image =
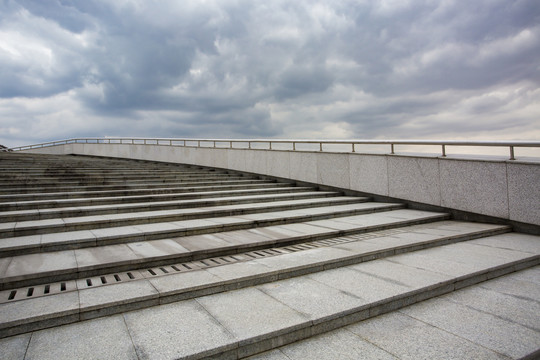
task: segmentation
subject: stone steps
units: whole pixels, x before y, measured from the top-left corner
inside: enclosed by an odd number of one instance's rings
[[[12,199],[25,198],[29,196],[35,197],[35,199],[55,197],[54,193],[58,194],[59,199],[72,197],[80,197],[79,194],[90,193],[88,197],[101,196],[100,193],[112,192],[119,191],[121,196],[123,191],[140,191],[144,194],[154,193],[158,193],[167,191],[167,189],[182,189],[186,187],[195,187],[229,185],[237,185],[264,184],[268,181],[256,179],[247,179],[239,176],[238,180],[202,181],[191,182],[157,183],[111,185],[91,186],[64,186],[60,184],[55,184],[58,186],[44,187],[17,187],[9,189],[0,188],[0,202],[8,201]]]
[[[149,306],[182,300],[271,282],[395,255],[478,238],[485,238],[510,231],[507,226],[483,224],[469,224],[452,221],[443,221],[422,225],[405,226],[396,230],[374,232],[367,234],[304,242],[300,245],[292,245],[277,247],[266,247],[258,251],[239,252],[234,255],[207,257],[220,253],[216,247],[213,251],[195,251],[189,256],[184,256],[183,262],[140,270],[135,265],[122,272],[105,274],[100,276],[54,283],[42,282],[38,286],[0,291],[0,314],[4,314],[4,323],[0,325],[0,333],[12,334],[39,329],[44,319],[48,325],[70,322],[72,303],[63,303],[61,299],[55,301],[55,296],[62,297],[69,292],[79,292],[79,321]],[[32,319],[28,315],[28,308],[44,309]],[[230,237],[248,237],[248,231],[222,235]],[[154,289],[158,289],[157,296],[152,296],[149,303],[148,291],[155,295]],[[83,267],[71,271],[84,274]],[[51,307],[47,304],[56,303],[63,306]],[[19,316],[19,322],[7,319]],[[505,236],[512,240],[513,233]],[[521,242],[530,240],[522,236]],[[255,240],[250,248],[257,247]],[[246,243],[243,250],[250,250]],[[268,232],[276,229],[260,229]],[[177,256],[174,260],[183,260]],[[200,255],[202,260],[195,260]]]
[[[384,212],[344,217],[337,219],[307,221],[300,224],[296,223],[275,225],[270,224],[254,229],[256,220],[230,217],[212,218],[216,222],[187,221],[170,224],[142,225],[138,227],[129,227],[65,233],[64,238],[55,233],[49,237],[43,235],[39,243],[28,243],[22,244],[21,239],[14,238],[10,243],[4,243],[1,261],[6,264],[5,269],[0,278],[0,290],[35,284],[44,281],[48,282],[101,274],[113,271],[169,264],[179,261],[190,261],[207,257],[224,256],[246,251],[323,239],[350,234],[359,234],[448,219],[447,214],[428,213],[411,210],[392,210]],[[253,229],[247,233],[232,232],[241,229]],[[218,221],[222,221],[220,229],[215,227]]]
[[[202,199],[212,197],[222,197],[275,194],[306,192],[315,191],[310,187],[295,187],[284,184],[281,186],[266,188],[252,188],[233,190],[218,190],[210,191],[163,193],[143,195],[115,196],[109,196],[85,198],[52,199],[31,201],[8,202],[0,203],[0,211],[10,211],[40,209],[87,206],[133,203],[147,201],[145,202],[198,199]]]
[[[93,334],[107,333],[107,337],[115,339],[115,349],[131,349],[140,357],[151,353],[153,358],[186,358],[195,359],[216,356],[220,358],[242,358],[349,325],[506,274],[538,264],[540,255],[536,237],[514,234],[495,236],[408,253],[281,280],[278,275],[274,281],[238,289],[235,284],[241,283],[241,272],[227,270],[228,265],[215,268],[215,273],[205,279],[206,283],[221,282],[222,289],[210,295],[199,295],[191,299],[164,303],[166,293],[183,282],[170,279],[160,282],[144,279],[125,283],[122,293],[109,291],[107,286],[94,290],[69,291],[62,294],[10,303],[21,307],[17,310],[2,308],[6,315],[24,312],[33,322],[25,323],[21,316],[5,317],[3,336],[42,327],[59,326],[52,329],[34,333],[33,337],[64,338],[66,332],[77,332],[90,327]],[[108,301],[124,307],[120,326],[113,326],[115,315],[67,326],[59,324],[80,321],[84,319],[109,315],[99,304]],[[130,311],[129,304],[122,303],[122,297],[137,294],[145,309]],[[274,265],[277,271],[284,263],[259,260],[266,267]],[[88,337],[80,336],[80,341],[89,341]],[[211,340],[201,342],[201,336]],[[491,256],[483,256],[486,250]],[[225,287],[227,280],[231,287]]]
[[[14,154],[0,155],[0,188],[0,339],[0,358],[8,358],[24,348],[23,357],[80,358],[242,358],[298,341],[312,341],[311,337],[392,311],[500,276],[534,266],[540,262],[540,237],[514,233],[509,225],[485,224],[451,220],[450,214],[407,209],[405,204],[374,202],[365,197],[345,196],[338,192],[264,180],[251,176],[178,165],[114,159]],[[281,348],[263,356],[280,356],[290,349]],[[526,344],[534,349],[534,336]],[[109,175],[98,170],[113,169]]]
[[[305,191],[296,193],[271,194],[236,197],[227,197],[186,200],[161,201],[120,204],[102,205],[71,207],[23,210],[0,212],[0,223],[5,222],[17,222],[50,219],[55,218],[87,216],[160,210],[193,208],[212,204],[217,206],[220,205],[250,203],[258,203],[304,199],[316,201],[324,201],[320,198],[327,198],[336,197],[336,199],[328,199],[327,202],[340,203],[349,203],[367,200],[369,198],[349,197],[339,197],[339,193],[333,192],[316,192]]]

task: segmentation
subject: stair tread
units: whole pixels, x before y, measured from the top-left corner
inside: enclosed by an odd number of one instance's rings
[[[254,286],[122,313],[123,318],[131,337],[140,353],[150,353],[159,358],[176,358],[190,355],[199,357],[231,351],[247,355],[264,350],[268,342],[291,337],[299,340],[332,327],[339,318],[345,325],[348,319],[366,319],[388,311],[416,302],[419,295],[424,299],[444,294],[460,287],[467,281],[475,281],[493,275],[499,270],[514,271],[513,266],[521,261],[539,260],[540,252],[523,252],[519,247],[512,249],[498,247],[502,236],[509,247],[513,239],[538,243],[538,237],[512,233],[491,237],[497,240],[491,245],[487,237],[479,245],[474,240],[389,257]],[[53,305],[53,296],[39,298],[41,303],[39,307],[28,300],[17,302],[32,315],[47,317],[39,311],[56,309],[63,316],[76,315],[93,300],[111,298],[106,286],[101,288],[79,291],[79,296],[62,294]],[[121,341],[123,332],[119,332],[117,327],[100,328],[114,320],[115,316],[41,331],[41,336],[56,336],[64,329],[79,330],[97,324],[99,328],[117,341]],[[148,304],[159,305],[160,282],[146,279],[123,288],[126,294],[138,293]],[[475,250],[476,256],[455,258],[455,254],[463,254],[463,248]],[[201,342],[199,337],[204,333],[206,339],[213,334],[218,336],[211,341]],[[427,263],[423,259],[432,258],[446,264],[444,270],[435,261]],[[0,308],[7,314],[18,313],[2,304]],[[482,251],[488,248],[493,256],[484,257]],[[222,281],[217,272],[212,276]],[[171,280],[160,284],[171,284]],[[170,275],[178,277],[185,274]],[[217,269],[235,265],[226,265]]]

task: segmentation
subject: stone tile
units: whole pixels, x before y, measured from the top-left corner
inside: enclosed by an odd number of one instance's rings
[[[12,257],[3,257],[5,258],[0,258],[0,277],[4,277],[5,275],[5,273],[9,266],[12,260]]]
[[[318,167],[317,154],[305,152],[290,152],[290,173],[291,179],[299,180],[314,183],[318,183]]]
[[[333,186],[341,188],[350,188],[349,157],[338,154],[325,153],[317,155],[317,166],[318,174],[317,183],[320,184]]]
[[[372,241],[362,240],[354,241],[336,245],[333,246],[333,248],[342,249],[350,251],[356,254],[365,254],[392,248],[396,243],[400,244],[403,242],[394,238],[377,238]],[[377,239],[380,239],[380,242],[376,242]]]
[[[2,319],[0,326],[3,328],[20,325],[35,321],[39,321],[49,319],[54,317],[71,315],[78,313],[79,305],[79,298],[77,292],[68,292],[55,295],[45,296],[10,302],[0,304],[0,319]]]
[[[436,205],[441,205],[441,190],[439,172],[439,159],[420,158],[399,156],[390,156],[387,160],[388,162],[389,196],[400,199],[405,199],[425,203]]]
[[[505,249],[516,250],[533,254],[540,254],[540,242],[538,236],[515,233],[507,233],[499,235],[493,236],[486,238],[482,238],[470,241],[469,243],[479,245],[485,245],[487,246]]]
[[[124,282],[111,285],[107,285],[79,290],[79,293],[81,312],[96,310],[104,306],[117,306],[132,303],[133,300],[142,301],[153,299],[157,299],[159,295],[157,290],[146,280],[138,280],[134,281]]]
[[[191,252],[204,252],[209,250],[227,247],[232,245],[228,242],[215,236],[214,234],[205,234],[203,235],[198,235],[182,237],[173,238],[172,240],[179,244],[184,248]]]
[[[31,332],[26,334],[0,339],[0,358],[4,360],[17,360],[24,359],[31,336]]]
[[[139,256],[134,253],[126,244],[121,244],[117,245],[112,245],[93,248],[75,249],[75,255],[78,263],[79,271],[89,270],[113,264],[124,264],[133,262],[139,259]]]
[[[416,319],[497,352],[513,358],[520,358],[537,350],[540,343],[540,332],[525,327],[489,314],[440,298],[436,298],[405,308],[400,311]]]
[[[308,321],[306,317],[287,306],[258,290],[253,288],[249,288],[198,298],[197,300],[217,321],[228,329],[239,340],[244,340],[285,329],[293,330],[292,328],[299,329],[308,325]]]
[[[87,230],[83,230],[81,231],[62,232],[46,234],[41,235],[41,244],[45,246],[55,243],[67,243],[90,242],[96,242],[96,237],[91,231]]]
[[[352,154],[349,156],[350,170],[350,185],[352,190],[388,196],[388,184],[387,161],[387,156],[373,155],[366,155]]]
[[[479,284],[480,287],[527,300],[538,301],[540,298],[540,278],[532,279],[524,279],[520,276],[521,272],[517,273],[513,273],[510,275],[498,278]],[[537,277],[539,272],[535,273]]]
[[[354,270],[386,280],[390,282],[397,282],[411,288],[417,289],[425,287],[451,279],[451,276],[433,272],[388,261],[384,259],[380,259],[363,263],[356,265],[349,266],[349,268]]]
[[[536,285],[536,291],[529,293],[527,297],[518,296],[506,294],[484,288],[481,283],[480,286],[471,287],[446,295],[444,299],[450,301],[455,302],[480,311],[492,314],[500,318],[526,326],[540,332],[540,304],[537,299],[540,299],[540,286]]]
[[[180,254],[185,254],[189,252],[189,251],[179,244],[172,240],[169,239],[165,240],[158,240],[139,242],[135,242],[126,244],[135,254],[141,258],[160,257],[172,257],[176,256]]]
[[[53,328],[43,330],[33,333],[25,359],[30,360],[34,359],[45,360],[50,359],[54,360],[63,359],[137,359],[134,347],[121,314],[117,315]]]
[[[508,197],[506,196],[508,187],[507,180],[507,166],[505,162],[466,161],[445,159],[440,161],[441,206],[478,213],[497,217],[508,218]]]
[[[4,251],[9,250],[9,251],[31,247],[39,247],[41,239],[41,235],[28,235],[30,236],[25,236],[5,238],[0,239],[0,251]]]
[[[530,268],[514,273],[503,278],[498,279],[490,281],[490,284],[496,283],[499,280],[504,281],[502,280],[506,278],[519,281],[524,281],[531,282],[536,284],[540,284],[540,266],[537,266]]]
[[[314,225],[316,226],[323,227],[334,230],[350,230],[354,229],[361,228],[361,224],[355,224],[347,222],[336,220],[330,219],[326,219],[328,220],[322,220],[314,221],[310,222],[310,225]]]
[[[147,279],[152,284],[154,288],[158,290],[161,296],[166,296],[184,292],[196,290],[210,286],[219,284],[223,282],[222,278],[214,275],[206,270],[198,270],[194,271],[181,272],[174,274],[152,278]]]
[[[111,222],[107,218],[107,217],[99,215],[92,215],[92,216],[70,217],[62,219],[63,221],[66,225],[70,225],[82,223],[104,223]]]
[[[257,278],[262,275],[275,272],[276,270],[261,263],[257,260],[252,260],[254,261],[240,262],[223,266],[219,266],[206,269],[206,271],[224,280],[246,280],[252,278]],[[277,280],[277,273],[275,276]]]
[[[65,251],[42,253],[24,255],[13,257],[4,275],[4,277],[14,280],[20,279],[32,274],[45,273],[52,275],[76,271],[77,269],[77,263],[74,251],[70,250]]]
[[[285,178],[290,178],[290,152],[284,151],[274,151],[267,159],[267,174],[273,176]]]
[[[313,249],[295,252],[271,257],[266,258],[262,258],[255,260],[258,264],[261,264],[273,270],[285,270],[298,269],[320,265],[333,260],[349,258],[355,255],[355,254],[348,250],[331,247],[322,247]]]
[[[463,276],[482,269],[482,267],[475,264],[467,264],[462,262],[458,262],[457,259],[449,258],[443,254],[435,254],[435,249],[428,249],[420,252],[416,252],[397,255],[388,259],[390,261],[405,265],[443,274],[455,277]]]
[[[132,226],[125,226],[121,227],[117,227],[98,229],[92,229],[91,232],[95,235],[98,240],[100,240],[118,237],[125,237],[129,236],[132,237],[139,236],[142,241],[143,239],[143,232],[140,230]]]
[[[262,353],[246,358],[246,360],[291,360],[291,358],[285,355],[281,350],[277,349],[273,350]]]
[[[134,225],[133,227],[144,233],[156,233],[176,231],[179,231],[184,227],[177,224],[178,223],[167,222],[163,222],[161,223],[154,223]]]
[[[327,333],[279,348],[282,353],[286,355],[286,359],[292,360],[315,359],[325,360],[344,359],[354,360],[359,359],[374,359],[385,360],[398,359],[390,353],[374,345],[354,334],[348,331],[340,330]]]
[[[412,360],[423,359],[504,359],[505,357],[467,340],[397,312],[393,312],[360,322],[345,328],[339,332],[350,332],[379,348],[384,350],[400,359],[408,359]]]
[[[267,230],[271,231],[275,231],[279,233],[282,232],[285,234],[289,233],[289,237],[294,237],[300,235],[313,235],[318,234],[333,233],[329,229],[320,227],[315,225],[310,222],[306,223],[299,223],[287,224],[269,227],[261,229],[262,232]]]
[[[509,214],[511,220],[540,225],[540,191],[538,184],[540,177],[540,167],[536,164],[523,164],[507,163]]]
[[[228,331],[198,303],[194,300],[188,300],[125,313],[124,317],[139,358],[152,359],[176,359],[217,348],[223,351],[234,348],[236,344],[236,338]]]
[[[38,227],[42,228],[44,227],[59,226],[63,226],[65,222],[61,219],[47,219],[45,220],[24,221],[15,223],[15,225],[14,229],[17,230],[21,230],[21,229]]]
[[[189,230],[193,229],[197,229],[208,228],[216,227],[216,223],[214,222],[203,219],[195,219],[193,220],[182,220],[184,221],[171,222],[170,224],[177,226],[178,226],[178,230],[183,229]]]
[[[258,289],[306,316],[312,320],[316,320],[327,317],[335,318],[341,312],[350,310],[366,304],[366,301],[349,293],[341,291],[305,277],[299,277],[257,286]]]
[[[531,254],[513,250],[489,247],[490,246],[477,245],[467,242],[463,242],[431,249],[430,255],[438,257],[444,257],[454,259],[458,262],[483,267],[483,268],[500,265],[507,262],[519,260],[531,256]]]
[[[356,271],[348,267],[345,267],[308,275],[306,276],[311,279],[345,292],[350,293],[368,302],[374,302],[397,295],[403,292],[413,290],[401,283],[389,281]]]

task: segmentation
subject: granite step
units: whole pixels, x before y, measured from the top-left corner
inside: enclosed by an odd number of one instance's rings
[[[188,203],[186,208],[176,207],[170,210],[159,210],[118,213],[75,217],[55,218],[45,220],[25,221],[9,223],[0,223],[0,243],[18,243],[17,237],[25,237],[26,241],[32,236],[47,235],[51,237],[63,237],[60,233],[123,227],[164,223],[164,229],[170,227],[168,223],[188,220],[211,219],[217,217],[238,216],[254,214],[261,214],[258,218],[260,223],[271,222],[287,223],[295,222],[299,219],[312,219],[306,214],[312,212],[320,218],[334,216],[383,211],[400,208],[404,208],[404,204],[392,204],[374,203],[363,205],[369,198],[343,197],[331,197],[324,194],[312,193],[308,198],[279,200],[273,196],[261,200],[257,197],[243,201],[232,198],[218,206],[211,206],[201,203],[202,207],[190,207]],[[280,211],[284,215],[278,219],[277,216]],[[296,214],[295,210],[305,210]]]
[[[0,269],[5,269],[0,279],[0,290],[24,286],[103,274],[114,271],[169,264],[181,261],[189,261],[207,257],[224,256],[246,251],[342,236],[390,229],[445,220],[450,217],[446,214],[404,209],[375,212],[389,206],[385,204],[372,205],[367,203],[357,205],[357,212],[362,207],[373,213],[350,216],[345,216],[329,219],[327,215],[309,215],[314,219],[322,217],[327,219],[285,224],[280,220],[287,211],[274,213],[276,223],[272,223],[270,213],[228,217],[217,217],[210,220],[193,220],[86,231],[72,232],[57,234],[27,237],[28,242],[22,245],[23,238],[14,238],[18,243],[4,244],[10,249],[18,246],[21,252],[26,247],[45,247],[51,252],[20,255],[0,258]],[[297,216],[303,217],[313,211],[309,210],[295,210]],[[248,232],[239,233],[234,230],[252,229]],[[54,251],[55,247],[62,251]]]
[[[468,287],[385,314],[250,357],[249,360],[293,360],[316,359],[320,360],[351,359],[510,359],[532,360],[540,358],[540,311],[536,294],[540,294],[540,267],[536,266]]]
[[[179,285],[189,287],[189,281],[171,280],[188,274],[175,274],[160,282],[155,279],[143,279],[126,283],[124,292],[106,291],[108,287],[67,292],[63,294],[21,301],[17,310],[2,304],[3,336],[30,331],[33,327],[56,327],[28,334],[24,353],[66,357],[71,353],[80,358],[84,343],[92,343],[92,358],[110,357],[121,358],[151,356],[156,359],[243,358],[356,323],[508,274],[538,265],[540,258],[539,241],[537,236],[510,233],[436,247],[297,276],[264,283],[238,289],[234,285],[246,277],[245,269],[232,264],[218,267],[204,279],[206,283],[224,283],[219,293],[197,295],[192,299],[162,303],[167,293]],[[99,303],[115,302],[121,307],[123,295],[135,294],[146,304],[144,309],[130,310],[126,305],[123,313],[68,325],[59,325],[56,321],[59,317],[65,323],[77,322],[89,317],[104,316],[99,313]],[[285,254],[267,259],[254,260],[245,264],[259,264],[278,273],[289,266],[279,257],[295,255]],[[537,326],[534,322],[518,334],[537,346],[539,337]],[[22,338],[8,338],[3,340],[4,347],[14,347]],[[18,312],[24,310],[32,321],[25,330],[25,320]],[[528,313],[536,319],[539,315],[533,311]],[[233,285],[228,288],[223,281],[228,281]],[[17,307],[17,301],[7,305]],[[112,338],[116,346],[108,345]],[[193,289],[198,282],[191,280]]]
[[[67,309],[61,307],[62,301],[57,301],[58,307],[51,308],[42,304],[55,302],[54,296],[61,296],[70,292],[79,292],[79,320],[109,315],[152,305],[194,298],[202,294],[207,295],[233,289],[237,289],[364,262],[408,252],[510,232],[507,226],[468,223],[452,221],[443,221],[422,225],[406,226],[399,229],[306,242],[296,245],[267,248],[263,250],[240,253],[230,256],[221,256],[141,270],[132,269],[121,273],[112,273],[100,276],[56,283],[43,283],[38,286],[0,291],[0,314],[4,320],[0,325],[0,332],[25,332],[39,329],[44,319],[50,326],[53,319],[56,324],[64,324]],[[149,304],[147,289],[154,287],[161,290]],[[28,316],[28,307],[42,309],[33,318]],[[13,318],[24,315],[25,323],[14,323]],[[245,230],[244,234],[237,232],[236,236],[249,236]]]
[[[261,203],[270,202],[278,200],[291,200],[339,197],[339,193],[334,192],[312,191],[304,191],[296,193],[268,194],[264,195],[241,196],[225,197],[185,200],[160,201],[122,204],[101,205],[42,209],[22,210],[4,212],[0,212],[0,223],[7,222],[14,222],[31,221],[58,218],[76,217],[138,212],[145,211],[168,210],[173,210],[189,208],[194,208],[202,206],[213,206],[248,203]],[[341,197],[341,199],[334,199],[328,201],[339,202],[345,202],[362,201],[368,198],[354,197]]]
[[[220,209],[213,208],[201,209],[201,214],[196,213],[189,216],[191,210],[187,209],[183,212],[188,219],[172,221],[152,223],[147,219],[142,219],[141,224],[118,226],[118,217],[109,223],[109,227],[99,228],[88,219],[87,230],[79,230],[38,234],[46,230],[38,226],[30,231],[31,235],[0,238],[0,257],[32,253],[99,246],[107,244],[124,243],[145,240],[154,240],[198,234],[203,234],[252,228],[256,227],[298,223],[320,219],[326,219],[392,211],[404,208],[403,204],[356,202],[343,205],[301,207],[292,202],[283,202],[277,205],[282,208],[293,207],[293,210],[280,210],[269,212],[265,204],[245,204],[224,206]],[[413,213],[403,214],[392,213],[389,217],[398,216],[405,218],[418,216],[425,217],[426,213]],[[436,214],[435,217],[447,215]],[[192,216],[201,218],[189,219]],[[174,220],[182,217],[177,215]],[[176,212],[182,214],[181,210]]]
[[[60,192],[60,198],[70,197],[70,194],[74,194],[73,197],[78,197],[77,193],[85,193],[83,192],[98,193],[104,191],[118,191],[141,190],[165,189],[178,187],[201,186],[228,185],[259,184],[267,183],[267,180],[257,179],[251,179],[244,177],[237,177],[236,179],[222,180],[186,182],[160,183],[154,184],[150,183],[138,184],[133,184],[90,186],[65,186],[61,184],[56,184],[56,186],[46,187],[27,187],[6,189],[0,188],[0,195],[1,199],[7,199],[1,201],[9,201],[11,197],[23,196],[27,194],[39,197],[39,196],[48,197],[50,193]],[[89,197],[95,196],[92,193]]]
[[[172,200],[202,199],[209,197],[223,197],[273,194],[307,192],[311,192],[316,189],[309,187],[293,186],[289,184],[281,184],[281,185],[269,188],[253,188],[233,190],[202,191],[198,192],[184,192],[164,193],[141,195],[92,197],[88,198],[73,198],[63,199],[26,201],[6,202],[0,203],[0,211],[10,211],[40,209],[102,205],[143,202],[148,202]]]

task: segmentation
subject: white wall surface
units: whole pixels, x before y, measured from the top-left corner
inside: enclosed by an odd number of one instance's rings
[[[31,152],[57,154],[77,154],[129,158],[208,166],[267,175],[347,189],[439,206],[532,224],[540,225],[540,163],[528,163],[516,161],[500,161],[411,156],[313,152],[269,150],[181,147],[157,145],[105,144],[68,144],[24,151]]]

